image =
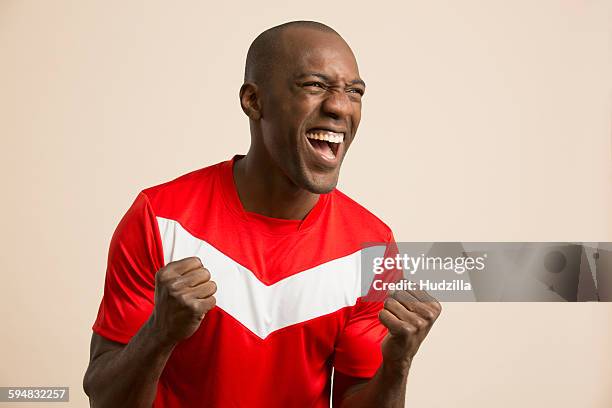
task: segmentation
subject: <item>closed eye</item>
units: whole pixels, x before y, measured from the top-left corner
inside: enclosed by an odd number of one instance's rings
[[[304,87],[314,87],[321,88],[321,89],[325,88],[324,84],[320,82],[308,82],[303,84]]]

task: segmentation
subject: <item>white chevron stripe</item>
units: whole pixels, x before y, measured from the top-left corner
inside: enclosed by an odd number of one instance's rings
[[[219,288],[216,294],[217,305],[240,322],[259,337],[264,339],[273,332],[282,328],[328,314],[347,306],[354,305],[361,292],[361,278],[360,273],[361,251],[325,263],[291,276],[269,286],[262,283],[252,272],[206,242],[190,234],[176,221],[160,217],[157,217],[163,248],[165,264],[192,256],[198,256],[206,268],[210,270],[213,279]]]

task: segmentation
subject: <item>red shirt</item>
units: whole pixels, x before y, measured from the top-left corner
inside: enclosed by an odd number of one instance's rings
[[[110,246],[103,299],[93,329],[98,334],[113,341],[127,343],[149,317],[154,307],[154,275],[168,262],[198,255],[217,284],[217,306],[208,312],[196,333],[176,346],[160,378],[154,407],[329,407],[331,368],[356,377],[372,377],[381,363],[380,343],[387,332],[376,317],[383,305],[379,302],[365,302],[361,296],[359,262],[361,246],[368,242],[394,243],[391,230],[380,220],[338,190],[322,195],[304,221],[275,219],[244,211],[236,191],[232,169],[235,159],[192,172],[167,183],[142,191],[117,227]]]

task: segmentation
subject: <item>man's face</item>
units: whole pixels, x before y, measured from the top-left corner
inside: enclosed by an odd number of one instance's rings
[[[264,144],[273,161],[296,185],[314,193],[327,193],[335,188],[342,162],[358,128],[361,115],[361,99],[366,87],[360,78],[356,61],[348,45],[336,34],[308,29],[292,29],[283,34],[284,52],[272,71],[261,93],[261,126]]]

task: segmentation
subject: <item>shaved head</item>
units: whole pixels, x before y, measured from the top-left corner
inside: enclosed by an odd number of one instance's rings
[[[271,28],[261,33],[251,44],[248,51],[246,60],[244,80],[256,83],[263,83],[265,78],[268,78],[271,71],[282,60],[281,56],[284,50],[283,45],[283,35],[287,30],[296,29],[310,29],[322,32],[333,34],[341,38],[337,32],[327,25],[313,21],[292,21]]]

